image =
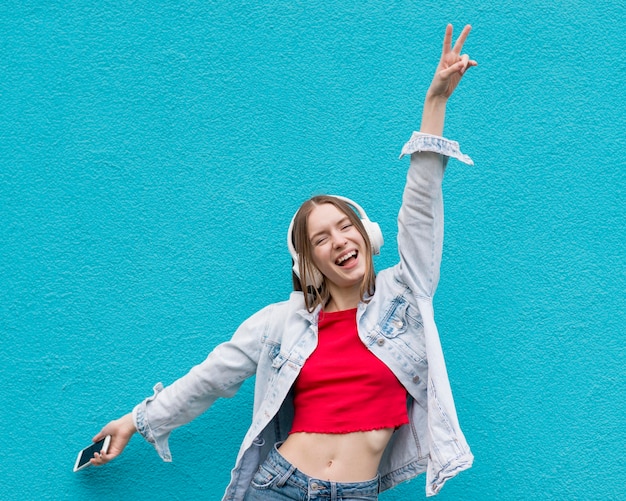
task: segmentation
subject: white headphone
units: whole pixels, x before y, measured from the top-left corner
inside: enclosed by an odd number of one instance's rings
[[[360,205],[348,198],[341,196],[333,196],[332,197],[343,201],[355,209],[359,216],[363,225],[371,245],[372,253],[377,256],[380,253],[380,249],[384,243],[384,239],[379,225],[369,219],[365,211]],[[292,240],[294,223],[297,213],[292,218],[288,229],[287,242],[288,248],[294,263],[292,270],[298,278],[300,278],[299,261],[299,257]],[[312,271],[312,276],[308,276],[306,282],[314,285],[317,289],[321,286],[323,279],[322,274],[314,267]]]

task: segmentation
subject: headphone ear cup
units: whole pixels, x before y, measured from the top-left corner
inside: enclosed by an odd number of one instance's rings
[[[293,265],[292,270],[295,275],[300,279],[299,260],[298,255],[293,253],[292,257],[293,261]]]
[[[377,256],[380,252],[380,250],[384,243],[384,239],[379,224],[367,219],[361,219],[371,244],[373,254]]]

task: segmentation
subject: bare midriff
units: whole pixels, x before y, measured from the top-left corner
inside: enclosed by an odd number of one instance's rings
[[[278,450],[282,456],[304,474],[322,480],[338,482],[363,482],[376,477],[382,455],[394,431],[391,427],[386,429],[338,434],[314,433],[291,433]]]

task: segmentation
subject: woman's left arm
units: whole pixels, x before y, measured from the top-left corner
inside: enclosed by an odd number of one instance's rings
[[[452,39],[453,29],[452,25],[448,23],[445,33],[442,54],[434,76],[425,98],[420,132],[440,136],[443,132],[447,102],[467,70],[471,67],[477,65],[476,61],[469,58],[467,54],[461,55],[462,48],[471,30],[470,24],[465,26],[453,48]]]
[[[438,283],[443,240],[443,198],[441,188],[445,167],[450,156],[471,165],[471,159],[460,152],[458,144],[442,137],[447,103],[467,69],[478,64],[466,55],[460,55],[463,45],[471,29],[469,25],[464,28],[455,45],[452,48],[452,25],[447,25],[441,57],[425,99],[420,132],[416,132],[405,145],[401,155],[410,154],[411,160],[398,221],[398,241],[401,276],[416,296],[429,298],[433,296]]]

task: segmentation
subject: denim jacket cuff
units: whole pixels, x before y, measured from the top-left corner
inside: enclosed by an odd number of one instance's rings
[[[163,461],[170,462],[173,460],[169,449],[168,440],[169,434],[157,437],[150,428],[146,414],[146,408],[149,402],[153,401],[164,388],[162,383],[158,383],[153,387],[154,394],[139,404],[134,408],[132,413],[135,426],[140,435],[147,441],[152,444]]]
[[[458,160],[469,165],[475,165],[470,157],[462,153],[458,143],[439,136],[418,132],[414,132],[409,140],[403,147],[400,155],[400,159],[405,155],[424,151],[438,153]]]

